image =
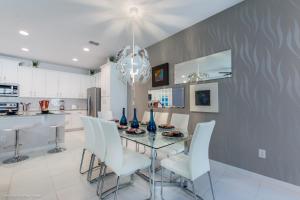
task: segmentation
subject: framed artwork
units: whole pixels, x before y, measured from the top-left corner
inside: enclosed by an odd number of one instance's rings
[[[160,65],[152,68],[152,87],[155,87],[169,85],[169,64],[167,63]]]
[[[218,83],[204,83],[206,84],[190,85],[190,111],[193,112],[201,112],[218,113],[219,111],[218,89]]]

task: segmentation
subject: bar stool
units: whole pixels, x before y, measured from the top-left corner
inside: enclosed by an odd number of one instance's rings
[[[22,161],[23,161],[29,158],[29,156],[25,155],[20,155],[20,147],[21,145],[19,141],[20,141],[19,138],[19,134],[21,129],[13,128],[11,129],[3,129],[3,131],[7,131],[11,132],[14,131],[15,133],[15,144],[14,157],[10,158],[7,159],[3,161],[3,164],[9,164],[16,163]]]
[[[66,148],[60,147],[58,144],[58,138],[59,140],[58,134],[59,128],[64,126],[64,124],[57,124],[55,125],[50,125],[49,127],[54,129],[55,127],[55,148],[52,149],[47,152],[50,153],[57,153],[62,152],[66,150]]]

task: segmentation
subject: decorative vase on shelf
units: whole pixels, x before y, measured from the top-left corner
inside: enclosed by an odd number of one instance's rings
[[[153,109],[150,109],[150,120],[147,126],[147,130],[151,133],[156,133],[157,128],[155,123],[154,118]]]
[[[131,123],[131,128],[139,128],[139,123],[137,117],[136,108],[134,108],[134,114],[133,119]]]
[[[127,126],[128,122],[127,124],[127,119],[125,115],[125,108],[123,108],[121,120],[120,118],[120,125],[125,126]]]

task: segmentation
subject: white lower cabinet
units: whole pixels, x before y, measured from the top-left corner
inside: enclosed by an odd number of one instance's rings
[[[67,114],[65,118],[65,129],[67,130],[82,129],[83,127],[83,125],[81,119],[82,116],[86,116],[87,115],[87,111],[85,110],[77,110],[75,111],[66,111]]]

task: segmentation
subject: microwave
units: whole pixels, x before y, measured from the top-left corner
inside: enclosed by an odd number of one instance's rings
[[[19,85],[17,84],[9,84],[3,83],[5,84],[1,83],[3,84],[0,83],[0,96],[5,97],[3,96],[10,97],[18,97],[19,95]]]

